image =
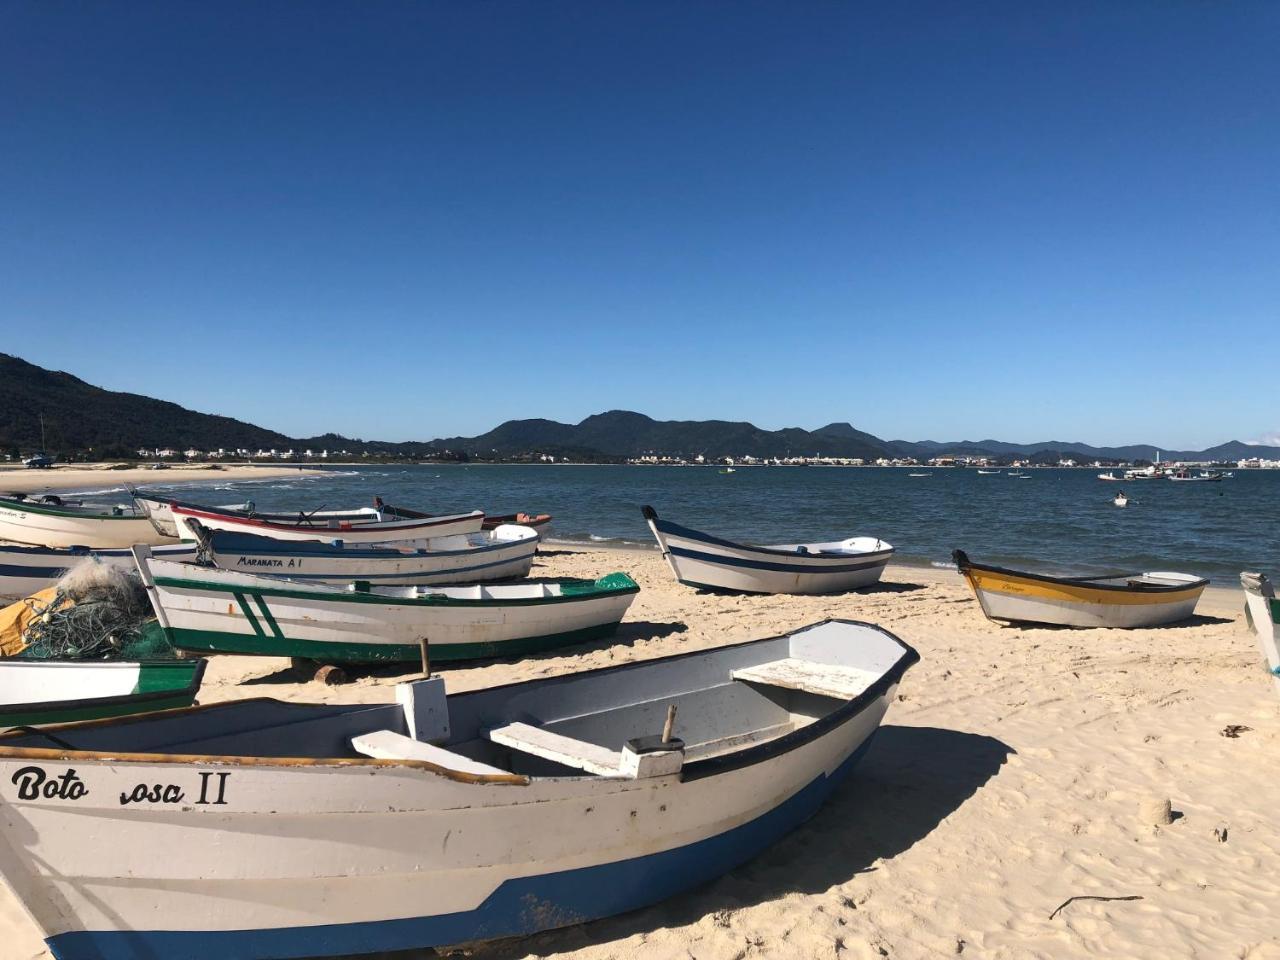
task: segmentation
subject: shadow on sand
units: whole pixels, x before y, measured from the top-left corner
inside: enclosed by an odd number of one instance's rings
[[[509,960],[530,956],[550,956],[596,944],[606,944],[657,929],[690,924],[715,911],[739,909],[795,893],[821,893],[875,867],[876,860],[901,854],[935,829],[996,774],[1013,749],[992,737],[930,727],[885,726],[880,730],[866,757],[812,820],[751,861],[708,886],[629,914],[523,938],[469,946],[468,954],[481,960]],[[425,960],[436,955],[433,951],[417,950],[377,955],[385,960]]]
[[[638,642],[661,638],[688,631],[687,625],[681,622],[629,621],[621,624],[614,633],[596,640],[514,658],[494,657],[452,662],[432,663],[432,672],[447,675],[451,669],[467,669],[517,659],[524,663],[561,658],[567,655],[579,655],[616,647],[632,647]],[[276,685],[308,683],[324,661],[295,660],[290,666],[270,673],[241,680],[241,685]],[[410,677],[421,674],[421,665],[417,662],[400,662],[384,664],[341,664],[342,671],[350,681],[371,677],[379,678]]]

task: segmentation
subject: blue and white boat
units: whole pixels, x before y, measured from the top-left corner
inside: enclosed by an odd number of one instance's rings
[[[193,519],[187,526],[199,539],[204,557],[223,570],[285,577],[302,582],[345,584],[360,580],[379,585],[442,585],[486,582],[524,577],[530,572],[541,536],[531,528],[510,523],[489,531],[432,538],[402,545],[392,542],[374,545],[350,544],[342,540],[285,541],[251,534],[207,529]]]
[[[294,958],[431,948],[522,935],[630,911],[700,886],[760,854],[814,814],[865,753],[906,670],[919,659],[915,651],[877,625],[829,620],[770,639],[446,696],[440,677],[400,685],[396,704],[302,704],[263,699],[234,701],[121,720],[0,736],[0,872],[60,960]]]
[[[10,544],[0,544],[0,599],[17,599],[26,597],[52,586],[73,567],[88,558],[93,558],[103,563],[131,570],[136,566],[130,548],[96,549],[84,546],[62,547],[24,546]],[[185,562],[195,560],[196,550],[194,543],[154,547],[152,554],[158,558]]]
[[[844,592],[877,583],[894,552],[893,545],[874,537],[855,537],[840,541],[760,546],[741,544],[663,520],[650,505],[642,511],[678,582],[697,588],[768,594],[811,594]]]

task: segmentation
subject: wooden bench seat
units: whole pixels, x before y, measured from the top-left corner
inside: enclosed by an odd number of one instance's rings
[[[439,747],[410,738],[389,730],[381,730],[351,738],[352,749],[361,754],[376,759],[409,760],[424,761],[449,770],[469,774],[486,776],[499,775],[510,777],[510,771],[491,766]]]
[[[837,699],[848,700],[857,697],[879,678],[880,674],[854,667],[831,665],[795,658],[785,658],[731,671],[732,679],[756,684],[786,688]]]
[[[621,753],[588,742],[565,736],[525,723],[516,722],[489,730],[487,736],[491,742],[516,750],[590,773],[605,776],[619,776],[622,758]]]

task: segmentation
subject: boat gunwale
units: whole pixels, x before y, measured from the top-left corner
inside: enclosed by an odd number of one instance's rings
[[[17,512],[27,512],[70,519],[113,521],[129,520],[149,522],[148,514],[136,511],[128,515],[123,514],[117,515],[109,513],[91,512],[91,508],[82,508],[77,510],[60,508],[47,504],[39,504],[32,501],[19,501],[0,497],[0,509],[7,509]]]
[[[971,561],[963,550],[955,550],[952,554],[959,572],[968,579],[968,570],[1025,579],[1068,587],[1075,586],[1091,589],[1123,593],[1167,594],[1206,588],[1211,582],[1206,578],[1201,578],[1177,584],[1107,584],[1102,580],[1147,576],[1146,572],[1097,575],[1078,577],[1063,577],[1017,570]],[[970,580],[972,587],[979,588]]]
[[[357,543],[350,545],[336,546],[322,539],[309,540],[282,541],[260,535],[226,530],[211,530],[211,548],[215,554],[266,555],[298,556],[304,558],[348,558],[390,560],[404,560],[416,558],[437,558],[459,556],[470,556],[480,553],[525,546],[541,536],[537,530],[526,527],[529,533],[513,539],[498,539],[461,549],[435,550],[424,548],[414,548],[407,551],[377,543]],[[267,546],[230,547],[218,545],[216,537],[220,534],[232,537],[253,537],[268,542]],[[479,535],[489,537],[493,530],[469,534],[456,534],[452,536],[466,536]],[[300,549],[297,544],[316,545]],[[384,541],[389,544],[397,541]]]
[[[686,651],[668,656],[599,667],[559,676],[512,682],[452,695],[460,698],[520,687],[527,688],[632,670],[790,638],[799,633],[833,623],[868,628],[893,640],[902,650],[901,656],[862,692],[806,726],[779,737],[726,754],[694,761],[675,774],[680,781],[694,780],[747,767],[792,751],[824,736],[860,714],[898,682],[909,668],[920,660],[919,652],[888,630],[874,623],[840,618],[828,618],[783,634],[732,643],[705,650]],[[284,757],[148,753],[76,750],[4,746],[4,740],[33,735],[9,730],[0,734],[0,759],[26,759],[68,762],[104,761],[169,764],[281,767],[394,767],[426,770],[454,781],[472,784],[530,785],[534,780],[629,780],[622,776],[533,777],[520,774],[472,774],[446,768],[428,761],[403,759]],[[135,716],[51,725],[60,733],[101,726],[145,722],[157,718],[226,708],[247,703],[270,703],[278,706],[304,708],[315,705],[259,697],[173,709]],[[391,706],[395,704],[370,704],[356,706]]]
[[[198,694],[207,665],[207,660],[203,658],[188,660],[166,660],[160,659],[113,661],[78,661],[56,660],[47,661],[11,658],[4,663],[38,667],[53,663],[81,666],[108,664],[122,668],[134,665],[139,666],[139,673],[148,666],[192,665],[192,674],[185,686],[91,698],[7,704],[0,702],[0,715],[19,712],[53,711],[59,708],[84,709],[111,706],[127,703],[141,704],[155,700],[164,700],[189,693],[193,698]]]
[[[732,541],[661,519],[651,507],[645,507],[645,518],[653,525],[655,532],[664,535],[672,535],[741,551],[759,553],[775,557],[785,557],[791,559],[846,561],[852,559],[867,559],[885,556],[887,561],[896,551],[895,547],[879,538],[875,538],[878,543],[886,544],[883,548],[867,550],[826,551],[815,553],[800,553],[794,550],[785,550],[772,546],[755,545]],[[808,547],[820,542],[845,542],[841,541],[817,541],[812,544],[796,544]]]
[[[613,572],[591,581],[583,579],[562,586],[590,583],[590,588],[575,593],[552,596],[476,599],[451,597],[443,593],[432,593],[411,597],[397,597],[357,591],[344,592],[327,588],[330,584],[292,581],[288,578],[236,571],[225,571],[218,567],[218,572],[268,581],[277,581],[315,587],[311,590],[252,584],[229,584],[164,576],[154,576],[155,585],[171,588],[223,593],[236,593],[328,602],[347,602],[396,606],[454,607],[501,606],[525,606],[574,602],[632,595],[640,592],[640,585],[627,574],[620,571]],[[625,577],[629,586],[603,587],[596,586],[603,580],[615,576]],[[463,585],[442,585],[434,589],[443,590],[469,586]],[[526,582],[506,586],[534,586]],[[415,589],[433,589],[429,584]],[[475,584],[486,588],[490,584]]]
[[[333,532],[354,533],[381,533],[418,530],[448,525],[477,518],[483,523],[485,516],[482,510],[454,515],[443,515],[427,520],[402,520],[374,521],[352,525],[347,528],[338,528],[258,519],[241,514],[204,507],[186,506],[175,501],[169,505],[175,517],[185,516],[239,524],[291,533],[304,533],[314,531],[321,534]],[[401,539],[417,539],[412,536]]]

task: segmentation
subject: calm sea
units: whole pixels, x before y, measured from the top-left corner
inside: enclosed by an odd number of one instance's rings
[[[893,543],[904,563],[949,564],[951,550],[961,546],[974,558],[1009,564],[1032,564],[1067,573],[1173,568],[1234,584],[1241,569],[1259,569],[1280,575],[1279,471],[1235,471],[1235,477],[1216,484],[1158,482],[1104,483],[1090,470],[1038,469],[1026,481],[964,469],[933,469],[927,479],[914,479],[902,468],[742,468],[730,475],[710,467],[430,465],[344,468],[338,476],[184,485],[174,493],[197,502],[220,503],[253,500],[260,509],[319,509],[371,504],[373,497],[441,514],[480,508],[495,514],[523,511],[553,513],[552,540],[646,545],[652,542],[639,510],[647,502],[671,520],[731,538],[760,543],[834,539],[870,534]],[[1127,508],[1115,508],[1110,500],[1120,488],[1132,498]]]

